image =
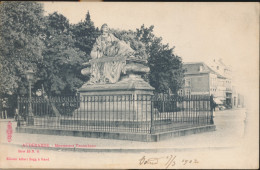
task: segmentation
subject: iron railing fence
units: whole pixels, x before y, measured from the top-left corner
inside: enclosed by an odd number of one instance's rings
[[[213,98],[212,96],[204,95],[196,95],[182,96],[172,95],[158,94],[154,96],[152,103],[154,110],[153,119],[154,123],[152,125],[155,132],[161,132],[174,130],[181,129],[189,127],[200,126],[204,125],[213,124],[213,110],[212,106]]]
[[[33,97],[31,100],[27,98],[18,98],[18,103],[19,115],[23,116],[26,123],[18,124],[25,126],[32,126],[42,128],[67,129],[70,130],[97,131],[108,132],[122,132],[145,133],[153,133],[169,131],[185,128],[204,125],[213,124],[212,105],[213,98],[210,96],[177,96],[160,94],[154,95],[140,94],[130,95],[111,95],[89,96],[53,97]],[[33,114],[29,116],[30,106],[31,102],[31,110]]]

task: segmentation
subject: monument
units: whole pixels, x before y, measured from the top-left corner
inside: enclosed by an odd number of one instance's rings
[[[105,119],[108,118],[108,114],[119,114],[116,119],[123,117],[128,117],[132,120],[140,120],[145,116],[141,117],[137,113],[143,112],[142,103],[138,101],[138,97],[142,96],[151,97],[153,94],[154,88],[147,82],[142,79],[141,75],[149,72],[149,68],[145,59],[140,59],[135,56],[135,51],[130,46],[130,44],[120,40],[110,33],[107,24],[103,24],[101,28],[102,34],[97,38],[95,43],[91,52],[91,61],[82,64],[86,67],[81,72],[83,75],[90,76],[90,79],[78,90],[84,101],[80,105],[80,112],[81,116],[85,114],[95,114],[94,117],[98,114]],[[129,101],[128,104],[122,105],[122,101]],[[94,101],[96,103],[94,107],[92,103]],[[146,108],[146,113],[150,108]]]

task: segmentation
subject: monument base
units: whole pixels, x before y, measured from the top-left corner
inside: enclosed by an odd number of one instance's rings
[[[151,98],[153,94],[154,88],[152,87],[139,76],[137,75],[130,75],[124,78],[120,81],[116,83],[112,84],[84,84],[79,90],[80,96],[82,100],[80,104],[80,108],[73,113],[78,116],[86,118],[89,120],[129,121],[142,121],[149,120],[151,116]]]

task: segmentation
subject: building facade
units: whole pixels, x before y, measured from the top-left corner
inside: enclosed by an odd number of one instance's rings
[[[220,96],[226,96],[225,97],[221,99],[224,103],[224,105],[228,108],[232,108],[233,102],[234,102],[232,94],[232,70],[231,66],[225,65],[221,58],[218,59],[214,59],[211,61],[210,61],[207,63],[210,68],[215,72],[220,75],[218,79],[219,85],[220,86],[218,91],[220,92],[218,93],[224,93]],[[225,92],[225,95],[224,94]]]
[[[232,86],[232,108],[240,108],[244,107],[244,96],[242,94],[238,93],[235,86]]]
[[[208,65],[203,62],[192,62],[190,63],[184,63],[183,68],[185,69],[184,78],[184,84],[183,88],[179,91],[179,95],[213,95],[214,97],[215,102],[220,106],[225,104],[228,96],[227,95],[227,78],[223,76],[209,67]]]
[[[220,107],[225,108],[231,108],[244,107],[244,96],[236,91],[236,87],[232,85],[232,71],[231,67],[224,64],[221,59],[215,59],[207,63],[201,62],[188,62],[183,64],[183,68],[186,70],[184,74],[184,83],[183,88],[178,91],[179,95],[213,95],[215,101]]]

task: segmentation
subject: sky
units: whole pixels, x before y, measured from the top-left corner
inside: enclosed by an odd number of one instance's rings
[[[135,2],[113,2],[44,2],[45,15],[56,11],[67,17],[72,25],[85,19],[85,15],[89,10],[93,23],[99,28],[103,23],[107,23],[110,28],[132,30],[139,29],[143,23],[147,27],[154,25],[154,34],[163,38],[163,43],[169,43],[170,47],[175,46],[174,53],[182,57],[184,62],[206,62],[218,58],[222,58],[223,62],[232,67],[233,75],[233,84],[237,86],[241,91],[247,92],[249,85],[257,89],[259,74],[259,3],[212,3],[206,3],[198,2],[194,3],[168,2]]]

